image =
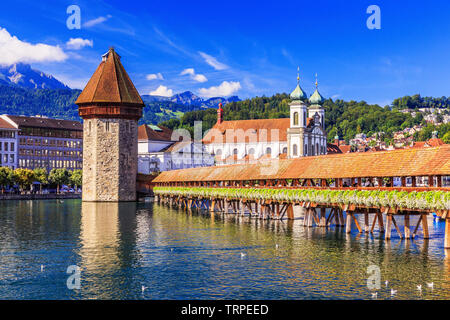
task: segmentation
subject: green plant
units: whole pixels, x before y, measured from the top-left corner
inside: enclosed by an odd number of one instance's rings
[[[155,194],[160,195],[191,197],[238,199],[261,200],[271,200],[297,202],[312,202],[322,204],[351,204],[362,205],[370,207],[394,207],[410,209],[428,209],[435,210],[450,209],[450,192],[444,191],[433,191],[415,192],[376,190],[343,190],[321,189],[311,189],[301,188],[297,189],[243,188],[217,188],[195,187],[191,188],[185,187],[155,187],[153,190]]]

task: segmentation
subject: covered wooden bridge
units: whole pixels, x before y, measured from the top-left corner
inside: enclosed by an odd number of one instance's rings
[[[380,232],[385,232],[385,239],[391,239],[391,227],[395,227],[401,238],[415,237],[421,225],[424,238],[429,238],[427,216],[433,213],[446,220],[445,248],[450,248],[450,144],[433,148],[407,149],[392,151],[341,154],[268,161],[258,163],[196,168],[163,172],[152,181],[153,189],[158,201],[190,210],[194,208],[201,208],[213,211],[231,212],[256,216],[261,218],[294,219],[294,205],[302,208],[304,225],[309,226],[315,225],[325,227],[333,223],[338,226],[346,225],[346,230],[350,233],[353,222],[360,232],[372,232],[377,225]],[[395,221],[400,217],[404,219],[404,228],[403,233]],[[363,229],[354,215],[364,214]],[[419,217],[416,226],[410,226],[410,219],[412,215]]]

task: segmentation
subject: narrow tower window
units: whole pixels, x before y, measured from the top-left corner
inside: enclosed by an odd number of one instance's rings
[[[108,120],[105,124],[105,131],[108,132],[110,131],[110,124]]]
[[[293,125],[298,125],[298,112],[294,112],[293,119]]]
[[[293,155],[296,156],[297,156],[298,151],[297,148],[297,144],[294,144],[293,147]]]

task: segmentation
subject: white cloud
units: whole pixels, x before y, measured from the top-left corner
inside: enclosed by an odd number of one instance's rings
[[[106,17],[101,16],[99,17],[88,21],[83,24],[83,27],[87,27],[88,28],[104,22],[112,17],[111,15],[107,15]]]
[[[67,54],[58,46],[54,46],[41,43],[33,44],[19,40],[16,36],[12,36],[6,29],[0,27],[0,65],[9,65],[20,62],[28,63],[37,62],[63,61],[68,58]]]
[[[160,73],[156,73],[158,74],[148,74],[146,77],[147,80],[164,80],[163,75]]]
[[[199,52],[199,53],[206,63],[213,67],[216,70],[223,70],[229,68],[228,66],[218,61],[217,60],[217,59],[203,52]]]
[[[173,95],[173,91],[172,89],[168,89],[166,86],[161,85],[155,90],[150,92],[150,95],[158,96],[162,96],[169,97]]]
[[[205,75],[200,74],[196,74],[194,69],[192,68],[186,68],[188,69],[184,69],[180,74],[181,75],[190,75],[191,79],[192,79],[198,82],[202,83],[208,81],[208,80]]]
[[[238,91],[241,87],[240,82],[229,81],[224,81],[218,86],[213,86],[209,88],[201,88],[199,91],[200,95],[208,98],[215,97],[224,97],[229,96]]]
[[[66,47],[69,49],[78,50],[86,46],[87,46],[93,47],[93,40],[78,38],[70,38],[68,42],[66,42]]]

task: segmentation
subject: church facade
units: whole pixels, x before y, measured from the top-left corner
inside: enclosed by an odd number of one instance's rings
[[[294,158],[327,154],[328,149],[325,126],[325,111],[322,105],[324,100],[318,90],[317,79],[316,83],[316,90],[308,99],[307,95],[300,86],[299,77],[297,77],[297,86],[291,94],[290,113],[290,118],[223,121],[223,108],[219,104],[217,122],[205,136],[203,142],[210,153],[214,155],[216,165],[243,163],[249,163],[264,160]]]

